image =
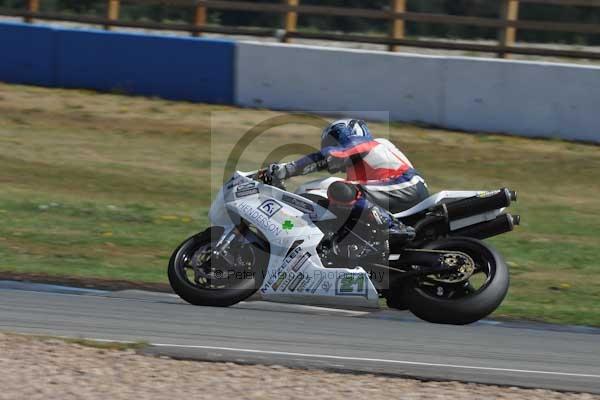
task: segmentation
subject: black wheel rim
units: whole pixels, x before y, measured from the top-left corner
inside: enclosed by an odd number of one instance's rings
[[[240,250],[233,255],[234,264],[230,264],[226,261],[212,253],[214,243],[208,242],[191,243],[183,247],[177,255],[175,262],[175,269],[178,276],[187,284],[197,289],[208,290],[243,289],[254,283],[254,267],[256,263],[256,255],[253,246],[243,246],[235,250]]]

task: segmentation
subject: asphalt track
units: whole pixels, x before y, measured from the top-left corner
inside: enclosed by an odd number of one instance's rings
[[[173,295],[134,291],[110,292],[8,282],[0,282],[0,331],[96,339],[112,341],[143,341],[151,344],[145,352],[189,359],[269,364],[352,372],[372,372],[434,380],[452,380],[583,392],[600,393],[600,329],[487,321],[463,327],[434,325],[419,321],[407,313],[388,310],[369,312],[247,301],[229,309],[189,306]]]

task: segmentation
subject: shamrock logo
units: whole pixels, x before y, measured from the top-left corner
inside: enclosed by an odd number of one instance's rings
[[[294,225],[292,221],[291,220],[287,220],[282,224],[282,228],[285,230],[292,230],[294,227]]]

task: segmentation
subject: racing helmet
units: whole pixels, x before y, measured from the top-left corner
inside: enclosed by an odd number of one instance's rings
[[[353,137],[361,137],[372,141],[372,136],[367,125],[364,121],[355,119],[346,119],[344,120],[339,120],[332,123],[324,129],[321,138],[321,148],[343,146],[349,145]]]

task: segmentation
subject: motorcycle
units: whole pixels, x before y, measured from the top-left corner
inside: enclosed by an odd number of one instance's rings
[[[501,255],[481,240],[511,231],[520,223],[520,217],[503,212],[517,197],[515,192],[505,188],[491,192],[469,191],[444,191],[433,195],[409,209],[393,215],[399,220],[415,229],[416,237],[408,243],[378,230],[368,219],[346,219],[327,203],[327,188],[340,178],[331,177],[302,184],[295,193],[287,191],[284,183],[271,176],[266,168],[252,172],[237,172],[222,187],[211,207],[209,217],[213,226],[187,239],[172,254],[168,268],[168,276],[172,289],[184,300],[194,305],[228,307],[246,299],[258,292],[262,300],[319,305],[378,308],[381,298],[386,300],[388,307],[409,311],[428,322],[460,325],[473,323],[492,313],[503,301],[509,286],[509,270]]]

